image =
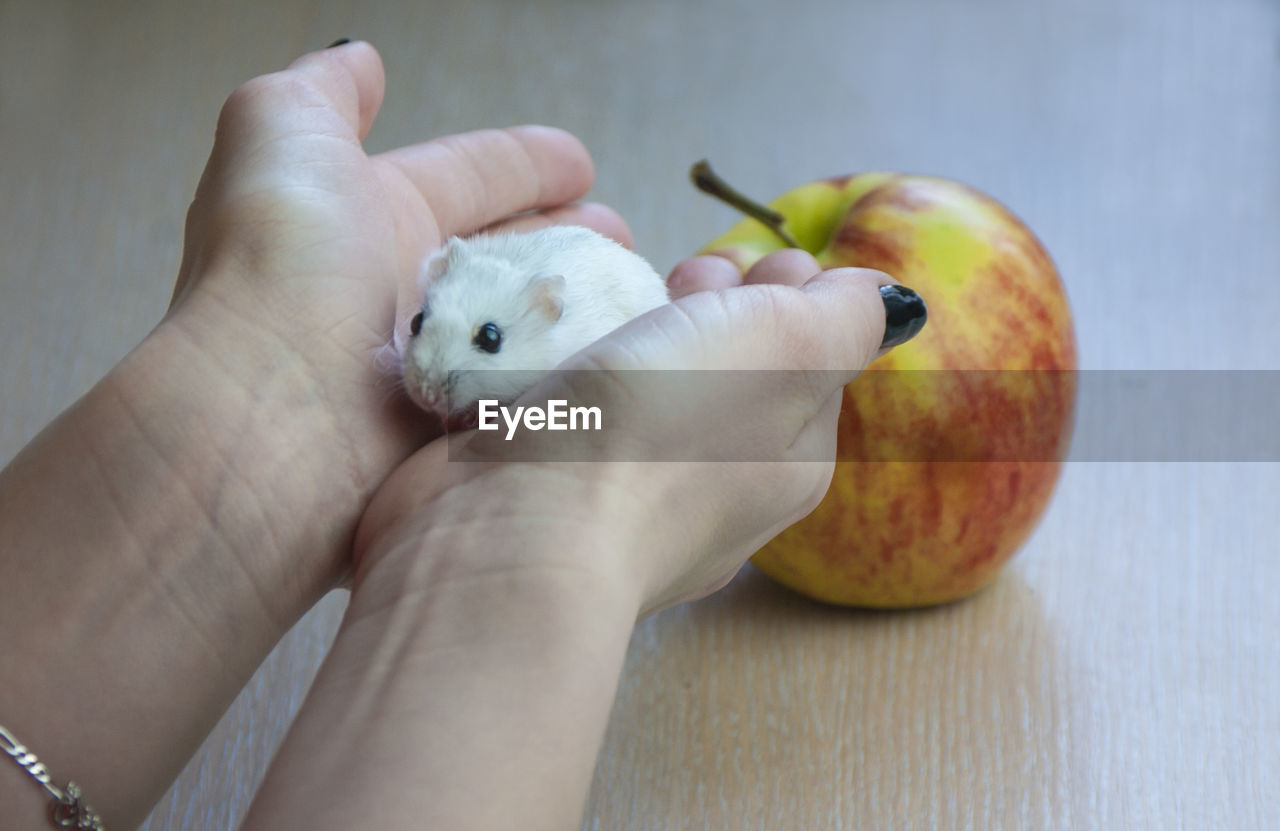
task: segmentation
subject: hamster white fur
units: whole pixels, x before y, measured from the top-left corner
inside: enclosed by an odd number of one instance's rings
[[[536,232],[449,239],[445,248],[428,258],[419,281],[425,301],[402,350],[402,380],[412,401],[448,420],[486,398],[509,403],[535,383],[539,375],[626,322],[669,301],[664,281],[643,258],[591,229],[574,226],[553,226]]]

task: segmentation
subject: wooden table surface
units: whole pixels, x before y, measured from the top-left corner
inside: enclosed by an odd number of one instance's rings
[[[1097,370],[1280,370],[1280,6],[1273,0],[971,0],[794,0],[773,10],[765,3],[587,0],[354,3],[4,0],[0,13],[0,460],[6,460],[140,339],[162,314],[177,267],[183,221],[223,98],[239,83],[343,35],[373,41],[385,58],[389,94],[367,146],[376,151],[463,129],[533,121],[568,127],[593,150],[599,173],[594,198],[614,204],[632,224],[639,249],[664,270],[736,219],[730,211],[694,193],[684,177],[689,163],[706,155],[746,190],[766,197],[813,178],[854,170],[899,169],[957,177],[996,195],[1031,224],[1059,264],[1076,314],[1082,366]],[[963,603],[910,614],[865,613],[818,606],[781,590],[750,570],[719,595],[638,624],[582,827],[596,829],[1072,828],[1244,829],[1280,828],[1280,463],[1192,454],[1191,462],[1113,456],[1070,463],[1040,528],[992,588]],[[345,601],[332,594],[280,644],[145,826],[150,830],[234,828],[326,648]],[[1278,416],[1262,407],[1222,407],[1212,431],[1231,439],[1235,418],[1272,425]]]

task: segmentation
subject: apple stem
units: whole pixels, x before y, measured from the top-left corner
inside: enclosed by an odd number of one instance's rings
[[[773,210],[745,196],[730,186],[714,172],[706,160],[702,160],[693,165],[690,174],[693,184],[700,190],[720,200],[769,227],[788,247],[797,248],[801,247],[794,237],[784,229],[785,217]]]

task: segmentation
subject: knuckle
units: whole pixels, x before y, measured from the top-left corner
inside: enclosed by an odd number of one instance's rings
[[[779,285],[757,286],[761,291],[757,292],[759,308],[765,319],[765,331],[770,333],[788,361],[799,368],[821,368],[829,351],[829,334],[821,323],[823,317],[822,310],[812,297],[797,288]]]
[[[253,78],[237,87],[224,102],[219,118],[219,127],[223,129],[234,129],[275,113],[290,105],[315,102],[321,94],[315,84],[302,73],[287,70]]]

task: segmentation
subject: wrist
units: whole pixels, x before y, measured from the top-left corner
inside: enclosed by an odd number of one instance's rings
[[[216,524],[242,534],[240,550],[252,552],[251,568],[277,601],[303,612],[349,572],[352,537],[362,512],[383,478],[425,441],[427,423],[412,405],[389,392],[371,345],[367,351],[335,348],[336,332],[305,331],[296,324],[287,336],[253,324],[248,313],[205,295],[191,298],[167,317],[119,368],[123,397],[141,402],[137,409],[151,415],[149,428],[183,469],[196,465],[207,468],[202,481],[217,487],[216,498],[223,515]]]
[[[305,396],[305,381],[269,377],[274,370],[288,377],[295,367],[272,370],[269,359],[249,381],[261,384],[256,398],[251,384],[227,378],[240,356],[204,354],[174,330],[163,325],[25,448],[0,475],[0,547],[11,555],[0,559],[0,666],[19,668],[6,681],[0,720],[33,747],[52,771],[78,780],[112,826],[139,823],[279,638],[343,574],[356,519],[374,482],[361,486],[357,474],[331,475],[343,466],[310,447],[325,440],[319,414],[289,422],[282,414],[291,397]],[[30,785],[7,774],[0,778],[0,798]]]
[[[405,544],[372,561],[353,593],[348,612],[328,658],[256,798],[244,828],[277,827],[284,821],[314,829],[410,825],[451,828],[577,827],[635,619],[637,604],[634,588],[611,577],[608,570],[567,564],[589,563],[602,554],[599,539],[543,533],[508,540],[499,523],[481,527],[464,524],[431,533],[417,552]],[[497,540],[521,549],[526,567],[509,567],[514,557],[491,569],[471,561],[495,563],[486,553]],[[296,788],[298,780],[310,783],[305,793]],[[494,794],[493,799],[475,800],[476,793]]]
[[[134,511],[130,525],[163,534],[160,524],[182,529],[182,539],[172,541],[164,551],[172,557],[197,556],[239,569],[286,627],[335,584],[345,564],[338,552],[351,527],[342,525],[335,505],[343,495],[355,503],[355,484],[340,479],[323,466],[324,454],[312,450],[325,439],[315,420],[287,415],[281,401],[306,397],[286,358],[262,359],[253,375],[233,377],[243,363],[227,352],[214,356],[162,324],[103,381],[101,416],[90,416],[94,424],[127,413],[130,421],[120,426],[124,437],[96,431],[91,439],[106,461],[98,466],[105,478],[126,481],[137,494],[139,488],[154,490],[153,498],[136,498],[123,508]]]
[[[232,553],[214,514],[201,501],[200,485],[210,470],[164,454],[156,434],[140,427],[137,401],[124,399],[115,372],[50,424],[0,475],[0,546],[10,555],[0,559],[0,665],[16,670],[6,676],[0,720],[31,746],[52,772],[78,781],[110,826],[128,827],[141,821],[291,621],[266,602],[254,577]],[[0,803],[30,787],[7,774],[0,782]]]

